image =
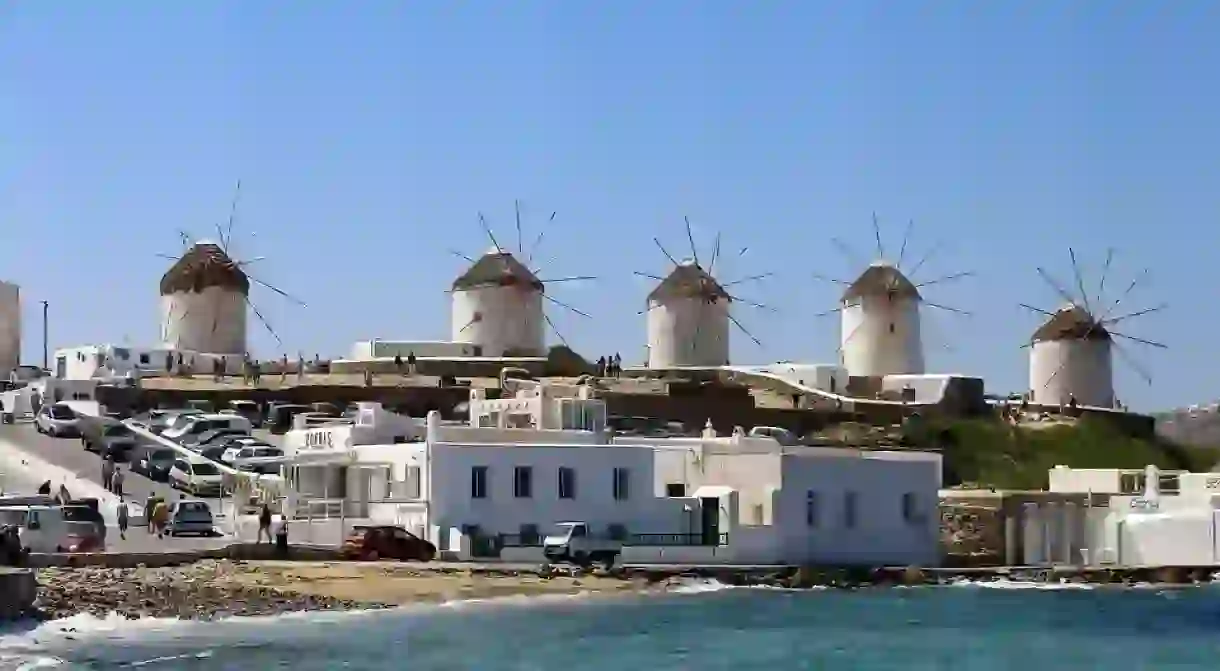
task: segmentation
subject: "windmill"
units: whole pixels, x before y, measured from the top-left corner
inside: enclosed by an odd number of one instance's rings
[[[184,249],[178,256],[163,254],[156,255],[174,261],[173,266],[161,277],[160,288],[162,309],[161,340],[169,348],[185,351],[244,356],[247,352],[247,307],[281,346],[282,340],[250,298],[252,283],[302,306],[306,304],[277,287],[249,274],[246,267],[265,258],[260,256],[238,262],[230,255],[241,184],[238,180],[226,226],[216,225],[217,240],[196,240],[185,231],[178,230]]]
[[[750,276],[721,284],[712,276],[717,262],[721,257],[720,234],[715,237],[710,258],[706,270],[701,264],[688,217],[685,221],[687,238],[690,244],[691,258],[680,262],[666,250],[658,238],[652,240],[673,267],[666,277],[640,272],[634,274],[660,282],[647,296],[647,308],[637,314],[647,314],[648,348],[648,367],[654,369],[724,366],[730,362],[730,325],[734,326],[759,346],[763,344],[730,312],[734,302],[772,311],[768,306],[731,294],[728,289],[732,286],[769,277],[771,272]],[[735,256],[740,257],[749,249],[743,247]]]
[[[1077,294],[1066,289],[1041,267],[1036,268],[1038,274],[1065,303],[1053,312],[1022,303],[1018,305],[1047,318],[1022,348],[1030,348],[1030,401],[1044,405],[1078,405],[1107,408],[1118,406],[1114,393],[1112,356],[1115,351],[1149,385],[1152,381],[1150,373],[1120,344],[1120,340],[1165,350],[1167,345],[1118,332],[1114,326],[1165,309],[1167,304],[1117,314],[1134,290],[1149,277],[1146,269],[1137,275],[1115,299],[1110,299],[1105,290],[1114,255],[1113,249],[1107,251],[1096,292],[1090,296],[1074,250],[1068,249]]]
[[[912,279],[942,247],[934,245],[904,271],[903,264],[907,261],[908,245],[915,222],[910,221],[905,229],[896,261],[887,261],[878,220],[874,213],[872,221],[877,256],[853,282],[814,274],[815,279],[843,285],[845,289],[836,308],[814,315],[818,318],[838,313],[841,317],[839,360],[851,376],[878,376],[925,373],[925,366],[921,328],[921,306],[967,316],[969,312],[926,300],[921,291],[923,287],[946,283],[972,276],[973,272],[958,272],[923,281]],[[831,243],[850,260],[858,262],[859,257],[839,239],[832,238]]]
[[[511,356],[542,356],[546,355],[545,330],[549,327],[566,347],[567,342],[545,310],[545,303],[549,302],[584,318],[589,318],[588,314],[547,294],[546,285],[597,279],[591,276],[571,276],[540,280],[537,268],[530,269],[546,231],[543,226],[528,251],[524,243],[520,201],[514,201],[516,237],[516,253],[501,245],[483,214],[478,215],[480,226],[492,244],[491,248],[477,259],[458,252],[451,252],[472,264],[451,285],[451,340],[474,345],[478,356],[496,357]],[[553,222],[557,213],[552,212],[547,223]]]

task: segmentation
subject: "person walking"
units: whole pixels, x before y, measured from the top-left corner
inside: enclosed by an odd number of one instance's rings
[[[116,465],[114,460],[108,457],[110,455],[103,455],[102,472],[102,482],[104,487],[109,491],[113,493],[112,483]]]
[[[129,525],[129,513],[128,506],[124,498],[120,495],[117,512],[117,524],[120,534],[120,539],[126,540],[126,532]]]
[[[417,359],[415,354],[412,350],[408,355],[407,360],[407,374],[413,376],[417,374]]]
[[[163,500],[157,500],[152,513],[151,519],[151,523],[156,530],[158,538],[164,538],[165,525],[168,518],[168,504]]]
[[[125,477],[121,468],[116,466],[111,481],[111,492],[121,497],[123,494],[123,486]]]
[[[256,543],[261,543],[265,534],[268,544],[271,544],[273,541],[271,529],[272,521],[272,514],[268,505],[264,503],[259,515],[259,529]]]

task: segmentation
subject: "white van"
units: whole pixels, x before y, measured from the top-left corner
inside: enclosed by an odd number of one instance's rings
[[[251,422],[244,416],[232,414],[200,414],[163,432],[161,436],[174,441],[180,441],[188,435],[198,435],[214,429],[228,429],[250,433],[252,429]]]
[[[22,547],[34,553],[52,553],[65,551],[74,543],[69,526],[65,520],[61,508],[49,506],[0,506],[0,526],[9,525],[17,526]]]

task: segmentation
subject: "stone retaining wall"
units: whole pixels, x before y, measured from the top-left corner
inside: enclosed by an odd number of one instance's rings
[[[21,617],[33,607],[37,593],[37,581],[33,570],[0,567],[0,619],[15,619]]]
[[[86,553],[73,554],[61,553],[33,553],[29,555],[27,565],[34,568],[99,566],[108,568],[127,569],[143,566],[153,568],[183,565],[207,559],[224,559],[252,561],[278,559],[275,547],[269,544],[240,543],[219,548],[169,552],[138,553],[130,552]],[[289,546],[289,559],[303,561],[326,561],[339,559],[338,548],[301,545]]]

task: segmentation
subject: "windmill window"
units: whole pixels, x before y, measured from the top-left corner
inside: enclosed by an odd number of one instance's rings
[[[891,333],[895,333],[895,325],[892,321],[889,325],[889,332]]]

